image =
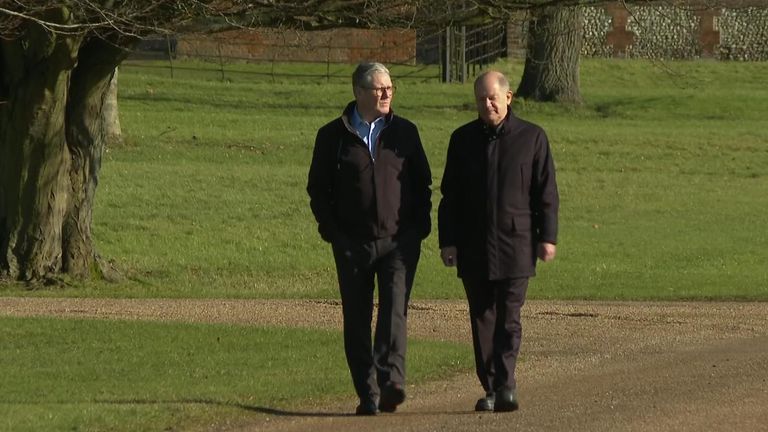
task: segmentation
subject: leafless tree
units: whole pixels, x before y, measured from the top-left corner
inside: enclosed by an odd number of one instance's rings
[[[161,0],[128,2],[103,0],[0,0],[0,278],[28,281],[55,280],[61,273],[79,277],[109,277],[109,266],[97,256],[91,232],[93,203],[99,176],[102,155],[109,133],[107,95],[116,69],[143,36],[184,29],[202,22],[218,22],[223,27],[257,27],[262,26],[322,29],[338,27],[441,26],[490,20],[507,20],[515,11],[526,10],[531,18],[528,57],[517,96],[543,100],[579,102],[578,58],[580,34],[580,15],[574,7],[592,0],[446,0],[439,2],[420,0]]]
[[[108,138],[108,110],[105,106],[110,83],[117,66],[125,59],[134,45],[145,35],[170,32],[202,20],[220,22],[227,26],[287,26],[310,29],[344,26],[373,26],[408,23],[413,20],[417,3],[350,0],[275,1],[271,0],[156,0],[145,2],[124,2],[109,0],[0,0],[0,278],[28,281],[56,280],[61,273],[84,278],[95,276],[109,277],[109,266],[97,256],[91,232],[93,203],[98,181],[103,150]]]

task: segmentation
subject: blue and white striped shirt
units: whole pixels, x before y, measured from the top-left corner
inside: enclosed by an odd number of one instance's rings
[[[385,117],[379,117],[371,123],[364,121],[361,116],[356,107],[353,111],[351,120],[353,128],[356,130],[361,139],[365,142],[369,149],[372,159],[375,159],[375,147],[380,133],[383,128],[385,121]]]

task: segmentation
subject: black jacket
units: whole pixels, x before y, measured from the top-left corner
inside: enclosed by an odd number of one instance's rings
[[[364,141],[359,137],[349,121],[356,102],[350,102],[341,117],[326,124],[318,131],[308,178],[307,190],[312,211],[318,223],[318,229],[323,239],[331,243],[340,234],[352,238],[365,241],[392,236],[408,231],[423,239],[429,234],[431,227],[430,215],[431,207],[431,172],[416,126],[408,120],[394,115],[392,111],[387,115],[375,149],[375,163]]]
[[[451,136],[441,188],[442,196],[438,213],[440,247],[457,246],[457,264],[459,277],[489,280],[531,276],[535,274],[537,242],[557,243],[559,199],[555,177],[555,169],[547,137],[540,127],[515,117],[510,110],[499,131],[489,128],[479,118],[459,128]]]

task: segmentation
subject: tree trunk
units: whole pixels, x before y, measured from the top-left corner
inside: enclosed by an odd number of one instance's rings
[[[72,74],[66,114],[66,132],[67,144],[71,157],[69,176],[70,191],[62,231],[62,266],[65,273],[85,278],[94,271],[100,276],[106,276],[103,266],[99,267],[91,233],[92,211],[104,147],[108,141],[112,130],[109,123],[110,117],[116,114],[116,101],[109,100],[111,91],[117,92],[111,84],[117,65],[124,59],[126,51],[112,43],[94,37],[83,44],[78,53],[78,64]],[[110,101],[115,105],[110,108]]]
[[[64,115],[71,71],[75,64],[80,41],[78,36],[52,36],[36,24],[29,24],[19,39],[2,41],[1,54],[3,63],[2,94],[7,101],[0,108],[0,200],[0,272],[17,279],[36,280],[61,271],[61,228],[67,201],[67,174],[70,164],[70,157],[65,138]],[[66,13],[63,9],[51,12],[49,19],[66,24]]]
[[[0,113],[0,277],[26,281],[46,281],[62,273],[86,278],[99,269],[91,232],[92,207],[106,134],[103,109],[105,98],[113,72],[126,53],[116,45],[96,38],[84,40],[81,34],[51,34],[31,21],[17,39],[0,40],[0,62],[3,74],[0,78]],[[69,15],[65,8],[51,9],[48,21],[67,24]]]
[[[115,68],[113,77],[110,81],[105,102],[104,111],[104,116],[107,130],[106,141],[106,146],[113,146],[122,144],[123,140],[120,122],[119,119],[119,113],[117,101],[118,89],[118,68]]]
[[[579,58],[583,36],[583,12],[578,6],[546,7],[534,10],[529,25],[527,53],[523,76],[516,92],[516,97],[548,102],[581,103],[579,76]]]

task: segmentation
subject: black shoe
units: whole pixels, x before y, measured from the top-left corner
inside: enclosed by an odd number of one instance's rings
[[[495,412],[508,412],[515,411],[519,409],[519,405],[516,397],[514,389],[506,388],[502,388],[496,391],[494,408],[493,408]]]
[[[398,405],[402,404],[406,397],[406,395],[402,385],[395,383],[390,383],[382,387],[379,405],[379,411],[391,413],[396,411]]]
[[[487,392],[485,397],[479,399],[475,405],[475,411],[482,412],[493,411],[495,403],[495,392]]]
[[[374,416],[378,414],[378,404],[375,398],[368,398],[364,399],[361,399],[360,404],[356,408],[355,415],[364,416]]]

